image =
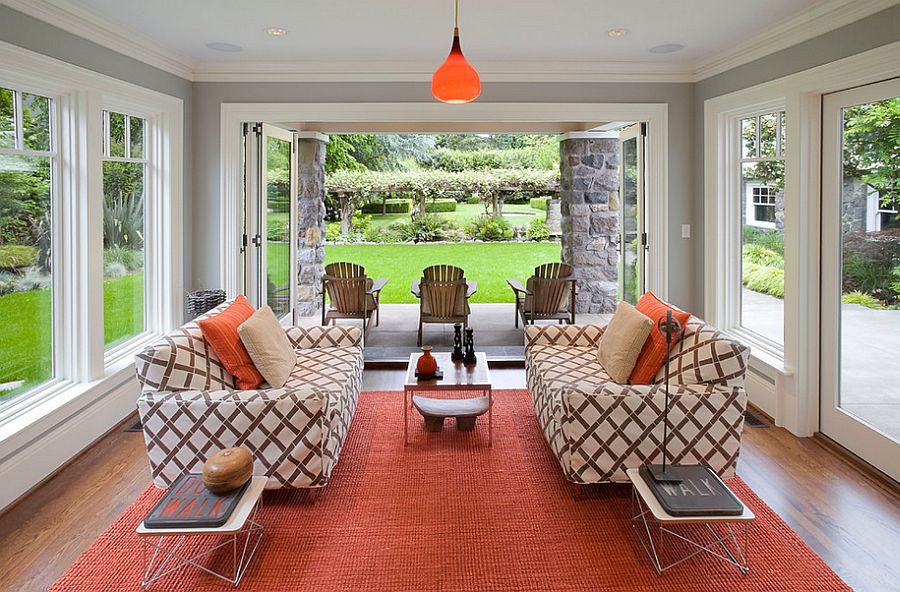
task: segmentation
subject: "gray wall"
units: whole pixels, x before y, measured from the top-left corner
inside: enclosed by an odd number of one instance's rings
[[[697,302],[694,311],[702,311],[704,247],[704,237],[700,230],[703,226],[704,208],[703,198],[704,172],[704,123],[703,118],[704,102],[709,99],[783,77],[895,42],[900,41],[900,4],[817,37],[703,80],[694,85],[694,110],[692,116],[696,141],[693,150],[695,163],[694,176],[697,199],[694,209],[694,226],[699,231],[695,235],[694,248],[695,274]]]
[[[694,220],[692,208],[695,202],[692,157],[694,137],[692,84],[634,84],[486,83],[479,102],[528,102],[667,103],[669,107],[669,230],[670,300],[692,310],[698,305],[703,293],[695,289],[698,268],[695,264],[690,240],[680,239],[680,225]],[[432,102],[429,83],[195,83],[194,88],[194,136],[196,149],[194,155],[194,202],[198,212],[216,212],[219,198],[219,139],[220,105],[226,102]],[[196,285],[213,286],[219,277],[219,230],[215,216],[204,216],[205,224],[194,229],[194,257],[195,281]]]
[[[190,117],[192,110],[192,83],[186,80],[121,54],[4,6],[0,6],[0,40],[41,54],[115,78],[182,99],[184,103],[184,144],[183,183],[185,252],[184,263],[184,289],[189,290],[193,283],[191,231],[193,206],[192,201],[192,127]]]

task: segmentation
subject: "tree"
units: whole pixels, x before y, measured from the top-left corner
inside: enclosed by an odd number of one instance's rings
[[[900,98],[894,98],[852,107],[844,109],[844,152],[843,156],[845,177],[857,177],[877,191],[883,207],[900,203],[900,121]]]

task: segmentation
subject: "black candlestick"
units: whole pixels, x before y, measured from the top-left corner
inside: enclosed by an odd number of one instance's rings
[[[465,337],[466,346],[465,355],[463,360],[466,365],[473,365],[477,363],[474,346],[474,336],[473,338],[474,331],[471,327],[465,330],[466,338]]]
[[[454,347],[451,356],[452,361],[457,362],[464,360],[465,355],[463,351],[462,324],[458,323],[453,324],[454,330]]]

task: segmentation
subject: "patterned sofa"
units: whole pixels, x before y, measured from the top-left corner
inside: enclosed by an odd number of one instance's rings
[[[201,471],[206,458],[220,449],[233,446],[245,446],[255,458],[255,474],[269,477],[267,488],[313,488],[327,485],[336,464],[357,405],[361,385],[363,362],[360,329],[345,327],[286,328],[286,332],[297,353],[298,363],[284,388],[274,389],[266,385],[256,390],[236,391],[233,378],[224,368],[201,334],[197,319],[182,326],[136,356],[137,375],[142,389],[138,404],[154,484],[159,487],[167,487],[182,474]],[[207,314],[215,314],[226,303]]]
[[[613,383],[597,360],[596,349],[605,327],[597,325],[548,326],[526,328],[526,372],[527,382],[542,430],[567,479],[579,484],[627,481],[626,469],[635,468],[646,462],[661,463],[660,445],[663,434],[662,416],[665,403],[664,368],[656,375],[654,385],[624,385]],[[734,475],[739,453],[747,397],[744,385],[749,350],[693,316],[686,325],[683,338],[673,349],[670,364],[670,412],[669,459],[677,463],[707,465],[725,479]]]

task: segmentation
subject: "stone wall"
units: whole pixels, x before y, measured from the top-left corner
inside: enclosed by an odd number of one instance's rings
[[[296,311],[296,316],[312,316],[321,308],[321,285],[324,268],[325,253],[323,245],[325,234],[325,178],[324,165],[325,161],[327,137],[320,134],[309,138],[300,137],[298,141],[298,223],[297,236],[298,246],[297,257],[298,281]]]
[[[559,194],[562,218],[562,260],[574,267],[578,285],[576,311],[586,313],[611,313],[616,309],[618,288],[617,275],[618,252],[616,248],[619,235],[619,174],[620,142],[614,138],[566,138],[560,142],[561,170]]]

